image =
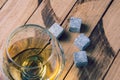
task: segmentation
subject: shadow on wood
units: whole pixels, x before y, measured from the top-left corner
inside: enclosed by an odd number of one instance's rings
[[[81,68],[79,69],[81,73],[82,70],[82,73],[77,75],[80,75],[79,79],[82,80],[96,80],[104,75],[102,74],[106,72],[108,67],[110,64],[112,59],[114,58],[115,54],[115,53],[109,43],[109,41],[108,41],[104,32],[103,23],[101,19],[98,24],[93,31],[90,36],[91,43],[89,47],[86,49],[89,56],[88,58],[89,62],[89,63],[85,68]]]
[[[81,26],[80,33],[87,33],[89,29],[89,28],[86,24],[82,24]]]
[[[98,1],[96,0],[78,0],[78,2],[76,3],[80,4],[90,1]]]
[[[42,16],[44,23],[47,29],[48,28],[57,20],[57,17],[53,9],[52,8],[50,1],[51,0],[46,0],[45,4],[46,2],[44,9],[43,8],[41,15],[42,13]]]
[[[65,41],[69,41],[71,37],[70,33],[66,30],[65,30],[62,35],[59,39],[60,41],[64,42]]]
[[[38,7],[40,5],[43,0],[38,0]]]

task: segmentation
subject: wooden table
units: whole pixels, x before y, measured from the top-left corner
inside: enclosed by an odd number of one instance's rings
[[[55,22],[59,23],[63,28],[64,28],[65,32],[59,40],[64,50],[66,63],[63,71],[61,75],[59,80],[120,80],[120,0],[0,0],[0,48],[4,43],[9,33],[17,27],[21,26],[22,25],[31,23],[32,24],[36,24],[47,27],[48,28]],[[84,68],[76,68],[73,61],[73,53],[79,51],[73,44],[74,40],[80,33],[72,33],[68,31],[69,23],[69,19],[71,16],[76,17],[78,17],[82,19],[82,28],[83,28],[81,32],[86,34],[91,40],[91,45],[86,49],[89,61],[89,65]]]

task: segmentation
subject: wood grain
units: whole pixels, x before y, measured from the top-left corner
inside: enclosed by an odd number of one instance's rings
[[[32,23],[40,25],[47,27],[48,27],[54,23],[55,22],[59,23],[60,25],[64,19],[69,12],[73,6],[75,4],[76,0],[65,0],[61,1],[57,0],[44,0],[32,16],[28,21],[27,24],[29,23],[30,24],[34,24]],[[20,18],[15,19],[17,20],[16,23],[17,21],[16,25],[12,26],[10,24],[9,32],[10,30],[10,29],[14,29],[17,25],[22,25],[20,24],[19,24],[17,19],[18,19]],[[4,29],[0,31],[2,33],[3,30],[4,33],[5,29],[6,28],[2,28]],[[14,7],[16,7],[11,5],[12,7],[10,8]],[[5,18],[7,19],[8,18],[9,20],[9,17]],[[9,14],[9,16],[11,15],[13,14]],[[7,35],[6,33],[3,35]],[[15,14],[14,11],[13,13]],[[7,10],[6,12],[8,12]],[[22,12],[21,14],[23,14]],[[21,21],[23,21],[22,19]],[[7,8],[8,10],[8,7]]]
[[[117,56],[110,69],[108,72],[108,73],[105,78],[104,80],[119,80],[120,76],[120,50]]]
[[[101,68],[96,71],[98,72],[97,78],[103,76],[100,74],[104,73],[101,71],[100,73],[99,70],[103,68],[107,69],[106,68],[106,66],[103,66],[104,64],[103,65],[101,64],[105,58],[104,56],[100,58],[100,56],[101,55],[103,55],[103,53],[102,52],[98,53],[98,51],[100,48],[99,46],[103,47],[102,46],[104,43],[104,39],[103,42],[99,41],[95,44],[97,44],[99,45],[94,45],[95,48],[89,50],[92,50],[90,51],[89,51],[88,55],[92,57],[89,58],[95,60],[95,61],[94,63],[91,59],[91,64],[93,65],[89,65],[90,67],[88,72],[83,74],[83,72],[85,71],[80,71],[74,66],[70,72],[69,74],[68,71],[71,67],[73,63],[73,53],[79,51],[74,45],[73,43],[75,38],[80,34],[78,33],[71,33],[68,31],[69,23],[68,25],[69,20],[65,20],[67,21],[62,25],[67,27],[66,30],[66,34],[63,35],[67,35],[61,38],[61,43],[65,52],[66,60],[66,64],[61,77],[60,80],[64,79],[67,80],[79,80],[80,78],[80,76],[85,76],[81,79],[84,80],[85,80],[87,76],[87,79],[94,80],[96,77],[93,76],[97,73],[95,72],[97,68],[99,68],[98,66],[101,66],[99,67]],[[72,16],[82,18],[83,22],[83,28],[81,32],[83,32],[88,36],[90,36],[91,33],[100,19],[107,7],[111,1],[112,0],[107,0],[103,1],[88,1],[84,3],[80,4],[77,4],[73,10],[69,17]],[[99,34],[99,37],[96,36],[98,36],[95,32],[96,35],[94,35],[95,40],[92,41],[95,41],[96,39],[95,37],[99,38],[98,39],[103,35]],[[63,76],[63,75],[67,75],[65,79]],[[90,79],[89,77],[88,79],[88,75],[91,75]],[[107,41],[105,45],[109,44],[107,43]],[[106,59],[106,60],[110,58],[109,57],[107,58]],[[93,67],[93,66],[95,66],[94,70]],[[79,75],[74,75],[74,74],[78,74]],[[98,29],[97,30],[101,33]],[[110,56],[112,53],[111,51]],[[66,74],[67,72],[68,74],[68,75]],[[92,43],[94,44],[96,43]],[[97,54],[101,54],[99,55]],[[92,71],[93,69],[93,73]],[[80,74],[81,72],[82,74]],[[102,41],[102,38],[101,39]]]
[[[59,23],[60,25],[64,19],[69,12],[73,6],[75,4],[76,0],[61,0],[63,1],[59,0],[46,0],[44,1],[43,1],[35,13],[32,17],[28,22],[28,23],[37,24],[42,26],[48,28],[55,22]]]
[[[1,9],[3,5],[8,1],[6,0],[0,0],[0,9]]]
[[[43,2],[42,3],[39,7],[35,13],[34,15],[33,13],[33,15],[28,22],[29,23],[35,23],[41,25],[47,25],[45,24],[50,25],[51,25],[51,21],[53,25],[53,22],[52,21],[56,18],[51,18],[53,17],[57,17],[55,16],[56,14],[59,18],[59,21],[58,19],[54,21],[60,23],[61,23],[70,10],[72,8],[76,1],[74,0],[68,0],[70,1],[66,0],[62,1],[62,2],[58,0],[54,1],[56,0],[53,1],[55,2],[50,2],[47,0]],[[48,19],[47,21],[45,20],[45,18]],[[54,10],[54,14],[52,11]],[[54,9],[51,9],[53,8],[54,6]],[[45,14],[46,13],[46,15],[42,15]],[[64,6],[64,10],[63,8]],[[47,22],[48,21],[48,23],[45,22]],[[69,5],[66,5],[67,4]],[[52,13],[49,13],[50,12]],[[62,14],[59,14],[60,13]]]
[[[120,11],[120,7],[119,9],[120,1],[119,0],[115,0],[112,4],[110,8],[107,12],[104,18],[103,19],[103,24],[106,36],[111,46],[116,53],[117,53],[117,52],[120,48],[120,33],[119,35],[120,31],[120,21],[119,23],[120,19],[120,15],[119,17]]]
[[[88,56],[88,60],[89,62],[87,66],[83,68],[80,67],[78,70],[75,65],[74,65],[69,73],[65,79],[66,80],[70,79],[70,75],[72,79],[79,80],[101,80],[108,69],[115,55],[114,55],[115,53],[111,47],[106,37],[104,31],[103,33],[103,29],[101,25],[102,25],[101,22],[101,20],[94,30],[90,36],[89,36],[91,41],[91,45],[86,49]],[[78,74],[73,76],[72,76],[73,74],[71,73]]]
[[[52,0],[51,1],[52,2],[46,0],[47,1],[43,2],[42,3],[36,11],[35,13],[30,19],[27,24],[33,23],[31,24],[37,24],[42,26],[48,28],[55,22],[59,23],[60,25],[64,19],[69,12],[73,6],[75,4],[76,0],[68,0],[70,1],[66,0],[63,1],[55,0],[53,3]],[[62,80],[65,75],[63,72],[64,75],[61,76],[63,77],[59,80]],[[67,73],[68,68],[66,71]],[[65,28],[65,26],[62,27]]]
[[[106,36],[112,48],[114,49],[115,53],[115,55],[118,57],[115,57],[115,61],[113,61],[113,63],[111,67],[110,68],[110,69],[105,77],[105,79],[103,80],[119,80],[120,74],[120,58],[119,60],[120,56],[120,51],[119,52],[117,51],[120,50],[120,35],[119,33],[120,31],[120,26],[119,28],[120,24],[119,22],[120,20],[120,16],[119,18],[120,10],[118,6],[120,5],[120,1],[116,0],[115,0],[110,7],[103,19],[103,24],[105,31]],[[117,54],[118,52],[118,55]]]
[[[34,11],[37,7],[38,5],[38,0],[28,0],[30,1],[26,0],[16,0],[12,1],[14,0],[9,0],[3,8],[1,9],[0,14],[0,34],[3,34],[1,35],[0,36],[0,47],[1,45],[1,44],[5,42],[6,38],[10,33],[11,31],[15,29],[15,28],[20,26],[24,24]]]
[[[59,39],[61,44],[62,44],[65,54],[66,64],[61,76],[60,75],[60,80],[101,80],[104,75],[109,68],[109,67],[113,60],[116,55],[117,52],[120,48],[120,35],[118,34],[120,30],[119,23],[120,18],[119,17],[120,12],[119,7],[120,1],[118,0],[113,1],[113,2],[106,14],[100,21],[100,19],[107,7],[110,3],[113,0],[81,0],[83,1],[78,0],[78,3],[75,6],[70,14],[67,18],[66,17],[76,2],[77,0],[43,0],[41,4],[36,11],[35,10],[41,1],[35,0],[28,0],[30,1],[24,0],[19,0],[11,1],[13,0],[8,0],[8,1],[0,11],[0,35],[1,33],[0,37],[0,47],[5,42],[6,38],[11,31],[15,28],[20,26],[26,23],[27,19],[28,20],[27,25],[28,23],[33,24],[37,24],[42,26],[48,28],[55,22],[56,22],[60,24],[64,21],[65,17],[66,19],[65,21],[62,26],[65,28],[65,32],[64,32],[62,37]],[[73,61],[73,53],[79,51],[73,44],[74,40],[80,33],[72,33],[68,31],[69,23],[69,19],[71,16],[78,17],[82,19],[83,21],[82,28],[81,32],[86,34],[86,35],[90,37],[91,40],[91,44],[86,50],[88,54],[89,63],[87,67],[81,68],[76,68]],[[106,79],[110,80],[109,76],[114,75],[113,79],[120,79],[117,77],[119,73],[119,69],[120,68],[115,65],[119,63],[119,61],[118,56],[115,60],[115,62],[108,73],[107,77],[104,79]],[[118,67],[118,70],[116,74],[113,73],[115,73],[117,69],[113,69]],[[32,14],[35,11],[35,12],[32,16]]]

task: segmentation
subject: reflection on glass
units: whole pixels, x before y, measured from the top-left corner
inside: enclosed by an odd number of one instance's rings
[[[45,29],[37,25],[29,24],[27,25],[25,25],[18,28],[11,33],[7,41],[5,49],[3,53],[4,54],[3,65],[3,69],[7,77],[11,80],[56,80],[58,77],[63,68],[64,65],[63,52],[60,46],[60,45],[54,36]]]

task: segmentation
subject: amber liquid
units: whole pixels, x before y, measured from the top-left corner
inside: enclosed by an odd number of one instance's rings
[[[8,57],[7,61],[8,59],[8,64],[5,66],[6,70],[7,71],[5,71],[7,75],[8,75],[10,80],[55,80],[59,72],[61,67],[60,65],[60,61],[58,55],[53,55],[52,51],[52,47],[48,42],[42,41],[41,43],[41,41],[30,38],[31,42],[31,44],[27,42],[30,40],[28,39],[21,40],[16,42],[10,46],[8,52],[9,50],[10,58],[11,56],[13,61],[11,61]],[[33,41],[38,41],[36,42]]]

